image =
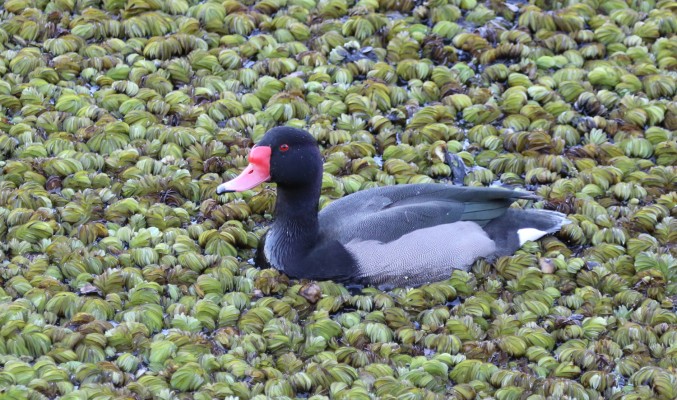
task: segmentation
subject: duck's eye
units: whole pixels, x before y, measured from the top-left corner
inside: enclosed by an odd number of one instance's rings
[[[289,145],[285,144],[283,144],[279,146],[279,149],[281,152],[285,152],[289,150]]]

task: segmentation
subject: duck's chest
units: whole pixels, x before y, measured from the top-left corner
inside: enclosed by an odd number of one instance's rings
[[[273,226],[266,234],[263,249],[263,254],[268,264],[272,267],[281,271],[284,271],[284,263],[285,255],[289,252],[284,249],[289,245],[288,240],[280,229],[276,229]]]

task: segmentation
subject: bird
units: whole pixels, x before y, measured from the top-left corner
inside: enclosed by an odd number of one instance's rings
[[[568,222],[564,214],[548,210],[510,208],[511,204],[519,199],[538,200],[538,196],[528,192],[496,187],[470,187],[441,183],[403,184],[379,187],[359,191],[333,201],[318,212],[323,172],[323,159],[317,142],[306,130],[280,125],[269,130],[249,152],[248,165],[237,177],[219,185],[216,190],[217,194],[249,190],[266,181],[276,183],[277,194],[272,224],[260,241],[256,265],[262,268],[272,267],[295,279],[322,280],[372,286],[385,290],[400,287],[415,287],[449,278],[454,269],[468,270],[478,258],[492,259],[512,254],[526,242],[556,232]]]

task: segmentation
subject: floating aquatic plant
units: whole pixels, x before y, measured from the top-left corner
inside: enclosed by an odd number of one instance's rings
[[[677,269],[675,208],[677,19],[672,2],[513,2],[462,0],[406,1],[280,0],[207,2],[146,0],[90,2],[8,0],[0,17],[0,382],[5,398],[234,398],[295,397],[352,399],[373,397],[442,398],[675,398]],[[557,235],[528,243],[514,255],[476,262],[469,271],[455,271],[447,280],[412,289],[349,288],[332,282],[294,281],[278,271],[255,268],[251,263],[274,210],[275,192],[270,184],[244,193],[217,195],[215,186],[241,172],[249,149],[267,130],[282,123],[306,129],[316,138],[325,158],[321,206],[350,193],[381,185],[458,180],[454,172],[467,169],[464,184],[517,186],[536,192],[542,199],[513,205],[565,211],[571,221]]]

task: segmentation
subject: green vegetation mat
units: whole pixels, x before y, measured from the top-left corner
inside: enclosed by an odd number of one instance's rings
[[[666,0],[503,1],[493,0],[206,0],[0,0],[0,399],[262,399],[266,398],[361,399],[677,399],[677,174],[677,2]],[[242,171],[248,150],[269,128],[285,124],[307,129],[321,144],[326,161],[321,205],[350,193],[379,185],[450,180],[444,152],[458,153],[469,169],[465,185],[507,184],[532,190],[544,200],[514,205],[565,211],[571,221],[559,234],[529,243],[511,257],[476,262],[469,272],[455,271],[449,280],[410,290],[351,290],[331,282],[294,281],[276,271],[255,269],[250,260],[270,220],[276,194],[272,184],[241,193],[216,196],[216,186]]]

